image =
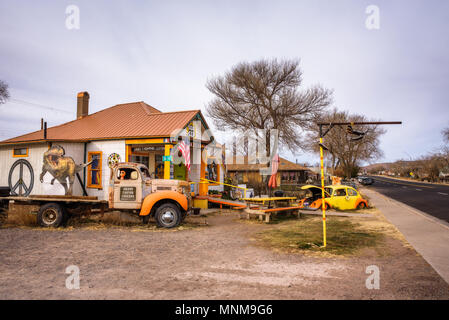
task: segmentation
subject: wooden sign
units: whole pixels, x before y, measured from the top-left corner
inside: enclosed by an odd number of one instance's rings
[[[120,190],[120,201],[136,201],[136,187],[121,187]]]

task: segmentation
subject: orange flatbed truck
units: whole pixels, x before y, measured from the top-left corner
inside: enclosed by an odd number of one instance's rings
[[[157,225],[161,227],[170,228],[178,226],[193,209],[189,182],[177,180],[151,179],[148,168],[141,164],[126,162],[116,164],[111,170],[110,181],[108,193],[108,200],[100,200],[96,197],[82,196],[38,195],[33,195],[25,197],[15,196],[9,196],[9,191],[3,193],[3,198],[0,194],[0,211],[3,215],[13,207],[25,207],[31,213],[37,213],[37,222],[44,227],[59,227],[72,215],[97,212],[102,213],[109,211],[125,211],[137,214],[142,218],[143,223],[147,223],[151,217],[155,218]]]

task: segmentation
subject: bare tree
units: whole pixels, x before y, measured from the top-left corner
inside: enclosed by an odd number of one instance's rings
[[[382,157],[382,152],[379,147],[379,136],[385,133],[384,129],[378,126],[357,126],[356,130],[361,131],[365,133],[363,139],[356,141],[352,141],[350,136],[346,131],[347,127],[334,126],[324,138],[324,143],[329,150],[325,152],[327,158],[330,162],[330,166],[335,170],[341,168],[345,176],[349,178],[356,175],[362,161],[372,161]],[[351,115],[347,112],[335,109],[327,116],[319,121],[322,122],[364,122],[368,121],[365,116],[356,114]],[[315,124],[313,133],[309,134],[307,139],[310,151],[319,152],[319,147],[317,142],[319,141],[319,128]]]
[[[5,103],[8,98],[9,100],[10,95],[8,89],[8,84],[1,80],[0,81],[0,104],[4,104]]]
[[[445,128],[442,132],[444,141],[448,143],[449,143],[449,127]]]
[[[298,90],[302,82],[302,72],[299,67],[299,60],[261,60],[251,63],[243,62],[238,64],[223,76],[219,76],[207,81],[206,87],[216,96],[207,106],[207,113],[213,119],[214,123],[219,130],[232,130],[240,132],[248,131],[258,136],[260,129],[266,129],[265,137],[261,137],[266,144],[266,155],[270,157],[270,131],[277,128],[279,135],[279,141],[291,150],[304,147],[301,131],[307,128],[310,122],[318,119],[326,108],[332,101],[332,92],[320,86],[315,86],[303,91]]]

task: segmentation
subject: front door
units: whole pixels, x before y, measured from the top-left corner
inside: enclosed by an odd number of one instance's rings
[[[332,198],[332,206],[337,209],[341,210],[345,210],[346,205],[347,206],[346,201],[347,203],[346,196],[347,196],[345,188],[338,188],[340,189],[335,189]]]
[[[182,163],[181,163],[177,165],[174,165],[174,179],[179,180],[186,180],[186,168],[184,164]]]

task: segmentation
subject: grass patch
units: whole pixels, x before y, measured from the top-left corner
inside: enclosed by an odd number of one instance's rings
[[[297,251],[324,252],[336,255],[343,255],[352,254],[361,249],[369,247],[375,247],[383,238],[383,234],[372,230],[364,230],[359,223],[351,222],[348,218],[332,217],[327,217],[327,248],[322,247],[323,235],[322,222],[321,217],[312,217],[308,216],[301,219],[287,221],[269,230],[257,234],[256,238],[260,240],[266,246],[273,248],[290,251]]]

